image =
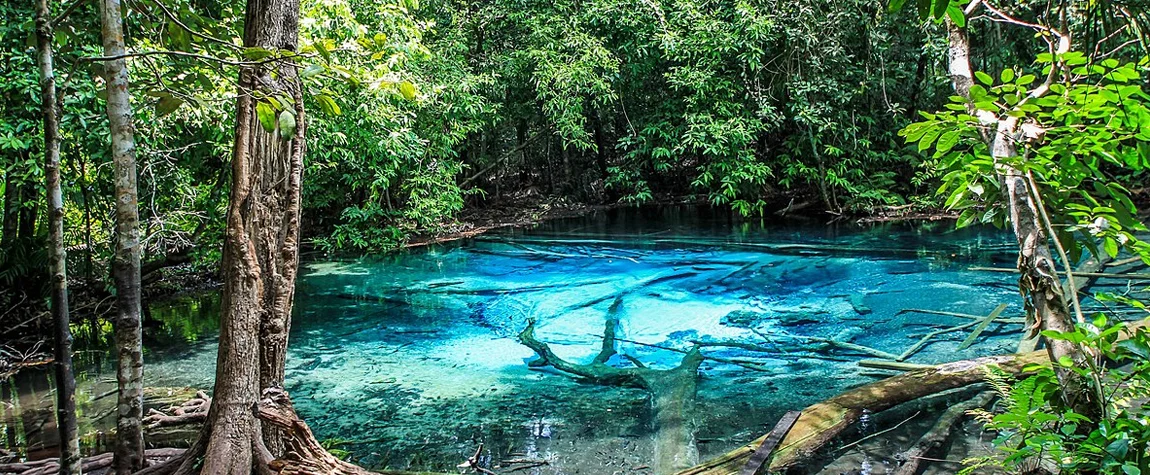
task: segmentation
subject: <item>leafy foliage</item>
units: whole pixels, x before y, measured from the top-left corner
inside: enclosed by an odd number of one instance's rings
[[[1059,233],[1058,239],[1076,261],[1085,249],[1096,255],[1102,251],[1114,258],[1123,247],[1150,259],[1147,244],[1139,241],[1134,234],[1147,229],[1136,217],[1136,208],[1127,188],[1112,178],[1115,174],[1140,175],[1150,164],[1150,96],[1142,89],[1141,70],[1147,66],[1146,60],[1122,64],[1112,58],[1092,65],[1081,52],[1059,54],[1058,61],[1074,68],[1071,73],[1083,79],[1070,85],[1041,83],[1036,76],[1005,68],[996,79],[987,73],[976,72],[977,83],[971,87],[970,100],[955,95],[942,113],[923,113],[924,120],[906,127],[899,133],[922,152],[931,151],[946,172],[938,191],[947,207],[962,210],[959,226],[982,222],[1002,225],[1009,217],[1000,186],[998,164],[1007,164],[1023,174],[1033,176]],[[1015,118],[1021,123],[1017,157],[993,157],[981,134],[996,132],[982,118],[982,112]],[[1056,58],[1049,54],[1038,55],[1039,74],[1047,75]],[[1048,86],[1051,93],[1039,97],[1035,92]]]
[[[1026,368],[1034,374],[1020,381],[1012,381],[999,370],[988,368],[988,379],[1002,399],[995,412],[977,411],[976,415],[988,428],[999,433],[993,444],[999,449],[999,455],[967,460],[968,465],[961,473],[966,474],[986,466],[999,466],[1015,474],[1040,468],[1060,473],[1109,473],[1135,475],[1150,472],[1150,459],[1147,455],[1150,444],[1150,429],[1144,421],[1150,416],[1150,406],[1145,401],[1150,395],[1150,334],[1143,327],[1132,331],[1123,323],[1109,325],[1105,316],[1099,314],[1090,325],[1084,325],[1069,333],[1045,332],[1044,337],[1079,344],[1097,356],[1088,367],[1080,367],[1067,360],[1054,363],[1088,377],[1098,395],[1104,417],[1102,421],[1093,421],[1069,408],[1061,398],[1058,381],[1051,367]],[[1129,339],[1119,339],[1125,332]]]

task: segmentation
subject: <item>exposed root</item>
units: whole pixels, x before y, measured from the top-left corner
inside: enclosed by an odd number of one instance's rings
[[[0,464],[0,474],[39,475],[46,475],[57,474],[59,470],[59,459],[48,459],[22,463]],[[105,453],[82,459],[81,468],[84,474],[96,474],[103,473],[111,467],[113,455],[112,453]],[[145,450],[145,459],[150,464],[158,464],[179,456],[183,454],[186,449],[178,448],[159,448]]]
[[[151,408],[148,415],[143,420],[145,429],[150,429],[194,423],[201,423],[206,421],[212,398],[202,391],[197,391],[196,396],[180,405],[173,405],[166,409],[166,413]]]

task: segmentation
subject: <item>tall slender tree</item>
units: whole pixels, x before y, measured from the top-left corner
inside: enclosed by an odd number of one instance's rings
[[[116,437],[113,467],[117,474],[128,474],[140,469],[143,462],[143,449],[142,422],[143,414],[140,246],[133,110],[130,102],[129,85],[120,0],[100,0],[107,100],[106,105],[111,135],[116,207],[116,243],[113,267],[113,278],[117,290],[116,303],[117,311],[114,334],[118,357],[117,379],[119,390]]]
[[[1020,290],[1026,298],[1027,326],[1033,338],[1041,330],[1072,332],[1076,326],[1059,278],[1059,271],[1050,248],[1050,236],[1044,228],[1035,194],[1028,185],[1027,175],[1011,163],[1018,155],[1017,145],[1025,139],[1021,131],[1021,120],[1018,114],[989,114],[971,109],[987,126],[982,138],[987,142],[1002,184],[1009,215],[1009,221],[1019,246],[1018,268],[1020,273]],[[969,36],[966,28],[948,20],[948,66],[955,92],[969,99],[974,82]],[[1076,410],[1093,418],[1097,416],[1097,403],[1084,376],[1062,365],[1055,365],[1055,370],[1062,385],[1065,402]],[[1085,367],[1087,356],[1077,344],[1065,340],[1046,339],[1046,347],[1052,361],[1068,358],[1080,367]],[[1059,82],[1061,67],[1053,67],[1042,85],[1031,90],[1018,105],[1026,104],[1044,96],[1050,91],[1050,85]],[[1050,42],[1052,52],[1065,53],[1070,49],[1070,32],[1039,25],[1050,36],[1058,39],[1058,43]],[[967,5],[967,14],[974,12],[983,2],[974,1]],[[1056,6],[1065,15],[1066,3],[1058,2]],[[998,10],[992,10],[994,15],[1013,20]]]
[[[305,121],[297,65],[288,59],[241,67],[232,171],[232,182],[222,265],[224,277],[223,308],[213,403],[207,423],[194,452],[203,451],[202,474],[244,474],[282,454],[283,446],[278,429],[263,428],[251,410],[263,389],[282,385],[290,318],[298,260],[298,246]],[[290,54],[298,47],[299,0],[248,0],[245,19],[244,46]],[[178,473],[195,473],[196,455],[185,459]],[[277,113],[273,103],[283,106]]]
[[[40,74],[41,108],[43,123],[46,186],[48,201],[51,283],[51,311],[54,328],[54,350],[57,405],[57,424],[59,429],[61,452],[59,473],[63,475],[77,475],[81,473],[81,460],[75,406],[75,381],[72,362],[72,336],[70,330],[66,260],[63,230],[64,211],[61,184],[59,122],[53,58],[53,28],[50,9],[46,0],[35,0],[36,19],[37,59]]]

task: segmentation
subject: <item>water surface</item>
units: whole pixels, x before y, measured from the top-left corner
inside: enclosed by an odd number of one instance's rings
[[[1022,315],[1014,275],[971,271],[972,266],[1012,266],[1011,237],[990,229],[952,231],[950,222],[877,226],[743,223],[704,209],[664,208],[619,210],[484,235],[475,239],[375,258],[307,261],[299,279],[285,385],[301,413],[325,443],[366,466],[398,469],[451,470],[482,445],[490,467],[512,458],[548,460],[530,473],[610,474],[620,471],[649,472],[653,450],[648,395],[643,390],[591,385],[559,372],[528,368],[535,354],[515,339],[530,317],[538,321],[536,335],[566,360],[587,363],[599,350],[608,307],[616,303],[620,313],[620,354],[610,362],[624,367],[636,361],[653,368],[673,368],[693,342],[742,342],[779,349],[774,354],[708,347],[705,355],[745,362],[742,366],[709,360],[701,366],[697,413],[699,451],[705,460],[767,432],[783,412],[800,408],[888,374],[858,367],[857,360],[874,356],[812,345],[802,337],[832,338],[899,355],[931,329],[961,324],[965,319],[904,311],[928,308],[983,316],[1005,302],[1007,315]],[[153,308],[145,376],[150,386],[210,388],[214,375],[217,305],[210,299]],[[907,360],[930,364],[1015,350],[1018,326],[994,325],[971,348],[958,349],[967,332],[945,335]],[[107,381],[111,368],[90,365],[84,381]]]

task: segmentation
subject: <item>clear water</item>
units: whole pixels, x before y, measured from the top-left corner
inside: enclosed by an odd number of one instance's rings
[[[795,349],[793,335],[837,338],[898,355],[933,328],[964,323],[964,319],[899,311],[920,308],[984,315],[1006,302],[1006,315],[1022,315],[1013,274],[970,271],[970,266],[1013,266],[1010,236],[991,229],[952,231],[950,222],[878,226],[740,223],[706,209],[664,208],[612,211],[382,257],[347,260],[311,259],[300,273],[285,384],[298,409],[319,436],[367,467],[450,471],[482,445],[490,467],[512,458],[545,459],[550,463],[529,472],[603,474],[644,469],[652,463],[652,433],[648,394],[642,390],[592,385],[560,373],[527,368],[534,353],[515,340],[529,317],[539,320],[536,335],[563,358],[586,363],[599,351],[606,309],[619,297],[622,307],[620,351],[653,368],[673,367],[683,355],[649,345],[685,350],[694,341],[731,341],[770,345],[789,351],[771,354],[707,347],[708,356],[752,362],[755,369],[713,361],[702,364],[697,400],[698,446],[703,459],[720,454],[767,432],[780,415],[889,374],[857,367],[857,360],[872,357],[835,349]],[[146,375],[149,386],[210,388],[214,374],[217,307],[210,298],[152,308]],[[959,351],[965,331],[941,337],[908,360],[917,363],[936,363],[1015,350],[1018,325],[992,325],[974,346]],[[106,383],[112,372],[92,359],[84,381]]]

